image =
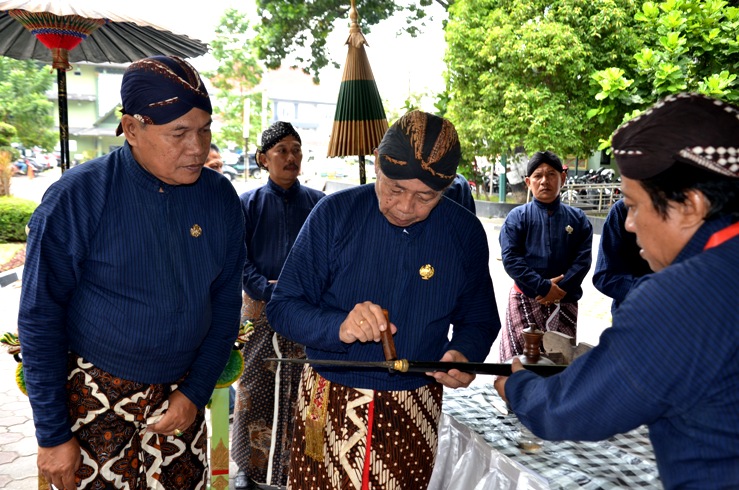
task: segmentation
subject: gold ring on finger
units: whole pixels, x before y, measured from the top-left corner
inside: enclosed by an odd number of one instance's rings
[[[183,435],[183,431],[177,428],[173,432],[174,436],[179,437],[181,437]]]

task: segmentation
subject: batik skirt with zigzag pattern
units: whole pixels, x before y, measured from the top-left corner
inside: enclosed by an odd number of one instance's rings
[[[410,489],[417,490],[427,488],[436,458],[438,427],[441,412],[442,386],[435,382],[415,390],[405,391],[384,391],[356,389],[329,382],[306,365],[302,375],[298,403],[299,414],[294,432],[287,489],[311,490],[340,489]]]

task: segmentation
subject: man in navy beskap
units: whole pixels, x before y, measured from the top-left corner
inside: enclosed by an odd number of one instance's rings
[[[551,151],[535,152],[528,162],[525,181],[533,196],[533,201],[513,209],[506,218],[499,235],[503,265],[514,284],[510,291],[505,324],[500,340],[500,359],[504,360],[523,354],[524,346],[523,333],[524,329],[560,332],[574,338],[576,334],[579,299],[583,296],[582,283],[591,265],[592,253],[592,226],[583,210],[561,203],[560,190],[566,179],[566,173],[559,157]]]
[[[611,309],[612,314],[637,282],[639,278],[651,272],[648,264],[640,255],[640,248],[636,242],[636,236],[625,229],[627,210],[623,198],[614,204],[609,211],[603,226],[596,265],[593,276],[593,284],[599,291],[613,299]]]
[[[40,474],[58,488],[151,488],[180,489],[203,488],[208,480],[207,430],[203,410],[226,363],[238,332],[242,267],[245,258],[243,216],[238,197],[228,179],[216,172],[202,171],[210,149],[211,102],[195,68],[179,58],[159,56],[134,62],[126,71],[121,84],[122,116],[118,132],[125,134],[126,143],[109,154],[71,169],[50,187],[30,221],[19,318],[23,362],[39,447],[38,462]]]
[[[266,319],[264,308],[271,298],[281,269],[302,226],[314,206],[325,195],[321,191],[304,186],[299,180],[303,157],[302,142],[299,134],[289,122],[276,121],[261,134],[261,146],[256,153],[256,161],[269,172],[269,178],[264,185],[246,192],[240,196],[245,218],[245,235],[247,254],[243,274],[244,306],[242,312],[242,322],[252,321],[254,328],[243,348],[246,366],[239,381],[231,445],[231,458],[239,467],[235,480],[235,490],[254,488],[257,481],[276,486],[284,486],[286,482],[296,397],[299,384],[301,367],[284,364],[277,367],[272,363],[265,363],[262,359],[272,357],[305,357],[303,347],[277,334]]]
[[[614,312],[612,326],[604,331],[597,346],[573,362],[563,373],[544,379],[526,370],[514,359],[512,376],[496,380],[496,390],[506,398],[521,422],[540,438],[555,440],[601,440],[647,424],[662,483],[666,489],[739,489],[739,331],[737,327],[737,292],[739,288],[739,107],[695,94],[680,94],[661,101],[642,115],[620,127],[613,135],[612,146],[622,177],[622,189],[628,212],[624,229],[636,235],[641,254],[654,272],[643,277]]]
[[[500,327],[488,264],[488,243],[480,219],[442,194],[455,177],[462,150],[454,127],[448,120],[420,111],[410,111],[393,124],[385,134],[375,154],[376,182],[330,194],[316,204],[292,247],[266,310],[270,323],[277,332],[305,346],[308,358],[362,362],[386,360],[380,340],[382,330],[393,333],[398,356],[413,360],[479,362],[485,359]],[[426,488],[434,465],[443,386],[454,388],[468,386],[475,376],[465,372],[390,374],[387,369],[335,369],[324,366],[308,367],[302,372],[287,488]]]

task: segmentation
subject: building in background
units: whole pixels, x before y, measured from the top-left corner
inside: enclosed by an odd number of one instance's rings
[[[263,114],[263,129],[279,120],[290,122],[300,134],[304,151],[322,157],[326,156],[336,108],[339,86],[319,85],[314,84],[311,77],[298,69],[282,67],[276,70],[265,72],[261,84],[254,90],[264,91],[266,95],[265,100],[271,109],[268,114]]]
[[[75,63],[67,78],[69,135],[70,139],[70,156],[73,161],[81,162],[106,154],[123,144],[124,138],[115,136],[115,131],[120,120],[120,88],[122,77],[127,65],[123,64],[107,64]],[[325,159],[333,121],[339,87],[320,86],[313,83],[311,77],[296,69],[282,68],[265,73],[262,83],[255,90],[265,92],[265,104],[269,109],[263,115],[263,124],[265,128],[275,121],[282,120],[291,122],[301,135],[304,151],[315,158]],[[54,121],[58,125],[58,97],[56,85],[47,92],[47,96],[54,104]]]

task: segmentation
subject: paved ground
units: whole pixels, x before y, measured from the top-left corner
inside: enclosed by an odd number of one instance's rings
[[[37,490],[37,472],[35,463],[37,450],[31,411],[27,398],[17,388],[14,381],[16,362],[11,356],[0,352],[0,420],[0,489],[25,490]],[[580,303],[578,327],[578,342],[597,344],[601,331],[610,325],[610,300],[593,288],[591,271],[583,282],[584,296]],[[500,259],[500,249],[498,243],[498,233],[502,220],[481,219],[487,232],[491,254],[489,266],[494,283],[500,318],[504,319],[507,296],[512,282],[503,269]],[[17,317],[21,280],[0,289],[0,335],[8,331],[17,332]],[[43,173],[30,181],[23,177],[13,177],[11,191],[15,196],[40,201],[44,191],[59,176],[57,168]],[[239,193],[258,184],[258,182],[238,182],[234,184]],[[488,362],[497,362],[497,343],[491,351]],[[489,383],[491,379],[480,375],[474,383]],[[596,235],[594,241],[594,259],[600,237]],[[233,478],[236,468],[232,461],[230,474]],[[17,270],[19,278],[22,271]]]

